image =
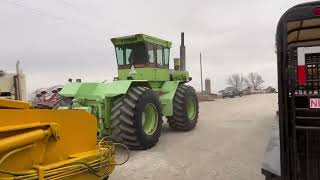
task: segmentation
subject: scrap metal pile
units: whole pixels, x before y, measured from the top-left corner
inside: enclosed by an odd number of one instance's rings
[[[70,103],[71,105],[72,99],[70,98],[66,98],[60,95],[59,92],[62,90],[63,86],[61,85],[57,85],[49,88],[42,88],[37,90],[31,94],[30,102],[32,102],[33,106],[34,107],[38,109],[58,109],[58,107],[67,107]]]

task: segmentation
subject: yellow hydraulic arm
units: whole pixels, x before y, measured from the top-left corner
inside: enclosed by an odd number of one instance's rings
[[[105,179],[109,177],[113,170],[115,165],[114,159],[115,153],[113,144],[107,141],[100,141],[98,145],[96,136],[97,128],[97,121],[94,116],[81,110],[48,110],[32,109],[30,103],[0,99],[0,180],[15,179],[31,180],[38,179],[43,180],[74,179],[76,180]]]

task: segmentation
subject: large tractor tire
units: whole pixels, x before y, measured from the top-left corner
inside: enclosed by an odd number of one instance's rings
[[[161,134],[162,121],[161,106],[160,102],[158,97],[152,90],[145,87],[138,86],[130,88],[127,94],[118,99],[114,102],[113,107],[111,111],[112,133],[112,140],[116,142],[122,143],[126,145],[131,149],[148,149],[154,146],[158,141]]]
[[[196,92],[193,87],[185,85],[179,85],[175,94],[173,101],[173,116],[168,117],[168,122],[170,127],[177,130],[185,131],[189,131],[195,128],[198,120],[199,108],[198,100],[196,94]]]

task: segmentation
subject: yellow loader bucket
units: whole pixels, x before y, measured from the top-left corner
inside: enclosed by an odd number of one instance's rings
[[[81,110],[48,110],[32,109],[29,103],[10,100],[0,99],[0,180],[5,179],[15,179],[32,180],[34,179],[47,180],[70,179],[75,180],[106,179],[111,174],[114,169],[115,163],[115,152],[113,144],[107,141],[101,142],[97,145],[97,139],[96,135],[97,129],[97,120],[93,115]]]

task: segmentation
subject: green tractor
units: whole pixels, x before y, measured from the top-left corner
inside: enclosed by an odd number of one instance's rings
[[[113,141],[122,143],[126,145],[131,149],[148,149],[155,145],[158,141],[161,134],[161,129],[163,121],[161,117],[166,116],[169,126],[174,129],[182,131],[188,131],[194,129],[197,123],[199,111],[199,107],[195,89],[184,84],[192,80],[185,68],[185,58],[184,35],[182,32],[181,37],[180,60],[175,58],[175,69],[169,69],[169,59],[171,42],[163,40],[143,34],[139,34],[111,39],[112,43],[114,44],[118,66],[118,77],[115,77],[113,82],[107,83],[84,83],[80,82],[68,83],[59,93],[65,97],[73,98],[72,104],[68,107],[71,109],[82,109],[96,116],[99,121],[99,137],[110,136]]]

